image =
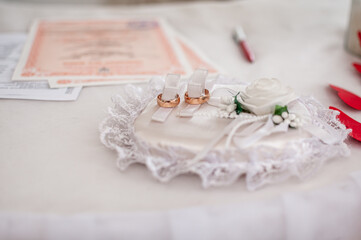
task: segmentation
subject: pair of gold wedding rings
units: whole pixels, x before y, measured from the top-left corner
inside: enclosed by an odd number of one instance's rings
[[[199,105],[204,103],[208,101],[210,97],[209,91],[206,88],[205,91],[200,97],[190,97],[188,96],[188,92],[185,93],[184,98],[186,103],[193,105]],[[167,101],[163,100],[162,99],[162,94],[159,94],[157,97],[157,102],[160,107],[169,108],[173,108],[180,104],[180,98],[178,94],[177,94],[176,98]]]

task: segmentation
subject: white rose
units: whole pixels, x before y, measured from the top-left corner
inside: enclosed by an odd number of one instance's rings
[[[263,78],[258,80],[254,81],[246,88],[244,92],[240,92],[237,98],[244,108],[257,115],[261,115],[273,113],[276,105],[284,106],[297,98],[293,90],[289,87],[282,85],[279,80],[273,78],[271,79]]]

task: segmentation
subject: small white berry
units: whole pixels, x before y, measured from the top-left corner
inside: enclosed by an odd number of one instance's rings
[[[272,118],[272,120],[275,124],[279,124],[283,122],[283,121],[282,117],[278,115],[274,115]]]
[[[237,114],[234,110],[229,116],[231,118],[236,118]]]
[[[298,125],[296,122],[292,121],[290,124],[290,127],[296,128]]]
[[[281,115],[283,119],[287,119],[289,116],[289,114],[287,112],[283,112]]]
[[[234,111],[237,107],[237,105],[235,104],[230,104],[232,105],[228,105],[226,109],[227,112],[230,113]]]
[[[294,121],[297,123],[300,123],[302,121],[298,118],[297,117]]]
[[[292,122],[288,119],[287,119],[283,121],[285,122],[283,123],[289,124]]]
[[[289,118],[291,121],[296,119],[296,115],[291,113],[290,115],[289,113]]]

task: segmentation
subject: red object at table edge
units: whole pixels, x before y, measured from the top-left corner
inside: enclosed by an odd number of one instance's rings
[[[358,35],[360,46],[361,48],[361,31],[358,31]]]
[[[361,141],[361,123],[360,123],[349,116],[340,110],[332,106],[330,106],[329,109],[334,110],[340,112],[340,113],[338,116],[339,121],[345,125],[347,129],[352,129],[352,131],[349,135],[353,138],[359,141]]]
[[[358,72],[361,73],[361,64],[354,62],[353,65]]]
[[[348,105],[358,110],[361,110],[361,98],[353,93],[346,90],[337,86],[330,84],[330,87],[338,92],[338,96]]]

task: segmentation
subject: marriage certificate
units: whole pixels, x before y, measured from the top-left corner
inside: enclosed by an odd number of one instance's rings
[[[49,80],[50,85],[68,87],[72,81],[80,83],[75,85],[97,85],[142,81],[146,80],[155,75],[163,75],[167,73],[189,74],[191,68],[182,50],[171,35],[167,25],[160,19],[118,19],[116,20],[80,20],[62,21],[50,20],[36,21],[32,26],[29,37],[13,76],[13,80]]]

